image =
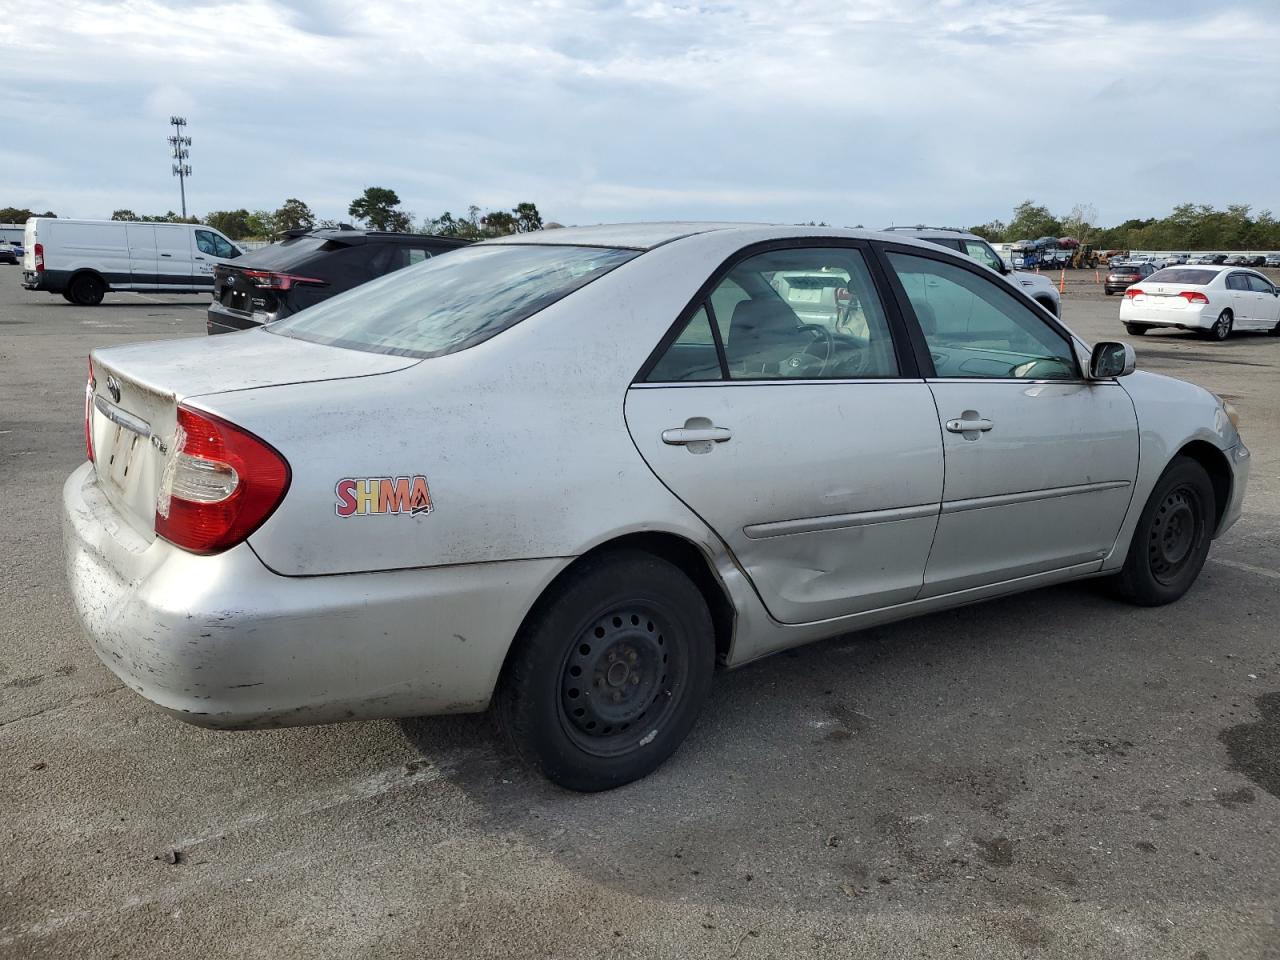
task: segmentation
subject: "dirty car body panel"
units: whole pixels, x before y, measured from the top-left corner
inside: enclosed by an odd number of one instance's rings
[[[77,612],[99,658],[129,686],[179,718],[212,727],[243,728],[485,709],[529,611],[580,558],[617,542],[659,537],[689,547],[727,611],[719,660],[730,667],[805,642],[986,597],[1113,570],[1121,563],[1143,504],[1168,461],[1189,442],[1205,443],[1231,465],[1230,501],[1216,532],[1238,516],[1248,456],[1216,399],[1198,388],[1150,375],[1090,383],[1079,372],[1047,381],[1031,375],[965,384],[937,375],[925,330],[936,320],[891,274],[883,249],[913,251],[1000,287],[1042,323],[1053,321],[1033,301],[961,256],[898,237],[826,228],[712,224],[643,224],[558,230],[482,243],[375,281],[274,326],[237,335],[95,350],[85,406],[94,455],[64,486],[63,530],[67,572]],[[862,307],[879,304],[887,366],[876,376],[836,376],[826,366],[836,350],[867,350],[866,334],[809,328],[822,369],[818,376],[786,375],[788,358],[751,378],[676,382],[646,376],[731,263],[774,248],[858,250],[869,266]],[[532,250],[601,266],[497,332],[453,346],[405,349],[401,330],[374,349],[342,342],[343,310],[428,295],[456,269],[480,268]],[[266,444],[288,465],[287,488],[265,518],[230,548],[193,553],[156,532],[186,444],[177,411],[229,425]],[[1051,477],[1043,458],[1075,425],[1089,438],[1093,457],[1073,458],[1081,477]],[[1034,554],[1002,564],[998,536],[1019,525],[1050,539]],[[1018,428],[1002,441],[999,415],[990,428],[951,427],[988,402]],[[752,318],[725,315],[724,331],[697,347],[715,357]],[[1054,323],[1069,352],[1087,357],[1088,347]],[[988,366],[999,353],[971,336],[966,342]],[[731,435],[679,434],[704,422]],[[1055,391],[1077,401],[1064,421]],[[307,327],[313,310],[330,324]],[[939,537],[949,552],[937,570]]]

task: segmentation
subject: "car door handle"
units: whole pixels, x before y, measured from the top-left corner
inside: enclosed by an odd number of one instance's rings
[[[161,253],[160,256],[163,257],[170,257],[173,256],[169,253]]]
[[[986,432],[992,430],[993,424],[991,420],[983,418],[976,418],[972,419],[953,419],[946,422],[946,429],[953,433],[964,433],[976,431]]]
[[[686,445],[694,443],[705,442],[723,443],[731,439],[732,433],[728,428],[711,426],[693,428],[685,427],[664,430],[661,435],[663,442],[669,445]]]
[[[193,258],[196,260],[203,260],[206,258],[198,255]]]

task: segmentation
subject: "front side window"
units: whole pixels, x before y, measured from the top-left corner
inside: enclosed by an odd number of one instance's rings
[[[199,250],[203,253],[214,256],[218,256],[217,252],[214,234],[207,231],[196,230],[196,243]]]
[[[1248,275],[1248,282],[1251,290],[1255,292],[1264,293],[1270,295],[1274,295],[1275,291],[1275,287],[1263,277],[1255,275]]]
[[[726,366],[716,374],[736,380],[779,379],[851,379],[897,377],[899,370],[886,317],[861,251],[849,248],[791,248],[760,253],[735,265],[719,283],[650,372],[648,381],[711,379],[714,334],[718,333]]]
[[[637,256],[637,250],[534,244],[493,244],[468,247],[386,275],[270,325],[269,332],[304,340],[371,352],[424,358],[454,353],[487,340]]]
[[[997,272],[1002,273],[1003,263],[990,246],[981,241],[965,239],[963,243],[963,252],[971,258]]]
[[[1006,289],[1002,281],[974,273],[956,265],[892,251],[887,256],[910,301],[930,351],[938,378],[1078,379],[1078,368],[1069,340]]]

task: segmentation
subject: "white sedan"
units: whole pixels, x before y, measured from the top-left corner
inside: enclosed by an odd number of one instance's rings
[[[1189,265],[1162,269],[1139,283],[1125,289],[1119,317],[1130,335],[1141,335],[1153,327],[1169,327],[1195,331],[1213,340],[1223,341],[1234,331],[1258,331],[1280,334],[1280,290],[1266,277],[1252,270],[1218,265]]]
[[[1135,370],[1133,347],[1115,341],[1088,346],[1022,290],[967,256],[903,236],[821,228],[680,223],[558,229],[475,244],[388,275],[261,328],[218,337],[110,347],[92,352],[85,396],[86,461],[64,485],[65,563],[77,613],[99,658],[131,688],[177,718],[213,728],[247,728],[483,710],[490,704],[520,755],[559,784],[587,791],[615,786],[650,772],[679,746],[706,700],[716,666],[736,667],[792,646],[974,601],[1087,577],[1110,577],[1119,595],[1144,606],[1174,602],[1194,584],[1214,539],[1239,517],[1250,461],[1231,407],[1199,386]]]

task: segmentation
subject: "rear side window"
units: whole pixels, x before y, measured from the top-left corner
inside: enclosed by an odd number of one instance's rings
[[[1241,291],[1245,291],[1249,289],[1248,281],[1244,274],[1231,274],[1227,279],[1226,285],[1228,289]]]
[[[1154,282],[1162,282],[1201,285],[1208,285],[1218,275],[1218,271],[1202,270],[1187,268],[1166,268],[1156,272],[1149,278]]]
[[[458,352],[490,338],[639,255],[635,250],[569,246],[499,244],[473,246],[391,273],[268,326],[269,332],[304,340],[371,352],[425,358]]]

